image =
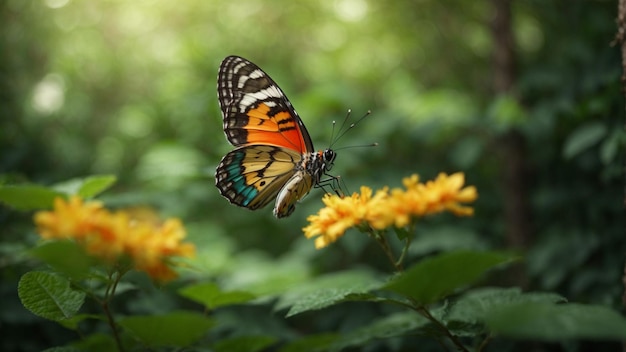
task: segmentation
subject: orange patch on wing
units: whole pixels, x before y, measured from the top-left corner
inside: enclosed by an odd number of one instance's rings
[[[281,111],[272,116],[269,115],[270,107],[261,102],[257,108],[249,110],[247,113],[249,119],[248,124],[245,128],[248,132],[247,140],[247,144],[265,144],[284,147],[304,153],[306,145],[296,120],[288,111]]]

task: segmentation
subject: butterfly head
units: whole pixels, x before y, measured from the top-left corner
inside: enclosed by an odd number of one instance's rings
[[[334,165],[334,161],[337,155],[335,151],[331,149],[326,149],[322,151],[320,151],[320,155],[323,165],[322,163],[322,168],[326,171],[330,171],[333,165]]]

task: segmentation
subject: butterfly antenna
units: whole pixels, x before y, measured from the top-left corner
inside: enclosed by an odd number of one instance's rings
[[[374,143],[359,145],[346,146],[334,149],[335,151],[347,149],[356,148],[371,147],[375,147],[379,145],[379,143],[375,142]]]
[[[342,124],[340,130],[339,128],[340,134],[331,142],[331,147],[342,137],[351,129],[355,127],[357,125],[363,120],[371,114],[371,110],[369,110],[360,118],[355,122],[350,124],[347,128],[343,128],[345,125],[351,112],[350,108],[347,115]]]

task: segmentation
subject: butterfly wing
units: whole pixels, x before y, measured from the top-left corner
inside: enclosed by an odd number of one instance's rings
[[[298,200],[308,193],[314,183],[313,177],[306,167],[314,150],[311,139],[302,121],[285,95],[275,82],[256,65],[245,59],[235,56],[229,56],[221,63],[218,78],[218,96],[223,116],[224,131],[229,142],[237,148],[226,155],[221,161],[216,171],[216,184],[221,194],[234,204],[254,210],[263,207],[275,199],[274,215],[279,218],[288,216],[292,213]]]
[[[223,116],[223,123],[224,131],[230,143],[236,146],[258,144],[278,146],[297,151],[301,154],[314,151],[313,145],[308,132],[302,121],[285,95],[275,82],[263,71],[253,63],[243,58],[236,56],[229,56],[221,63],[218,78],[218,96]]]
[[[265,145],[250,145],[240,147],[226,154],[218,166],[216,172],[216,183],[222,195],[232,203],[253,210],[263,207],[276,199],[284,199],[279,210],[278,203],[274,211],[277,217],[282,217],[290,214],[296,201],[306,194],[313,184],[310,176],[302,171],[294,168],[294,164],[299,162],[301,155],[294,151],[280,147]],[[285,185],[293,182],[296,179],[300,180],[288,190]]]

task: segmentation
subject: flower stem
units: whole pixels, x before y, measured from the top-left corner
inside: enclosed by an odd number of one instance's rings
[[[117,347],[118,351],[123,352],[124,350],[114,318],[111,310],[109,304],[115,293],[116,288],[123,274],[118,271],[114,271],[109,274],[109,283],[105,292],[105,296],[101,303],[102,307],[107,319],[107,321],[112,330],[113,334]]]
[[[370,228],[369,233],[374,237],[393,266],[396,272],[402,272],[404,268],[403,267],[402,260],[396,260],[392,250],[390,246],[386,236],[382,233]]]
[[[435,325],[449,338],[459,351],[468,352],[469,351],[454,334],[451,333],[446,326],[434,317],[425,306],[416,306],[415,310]]]

